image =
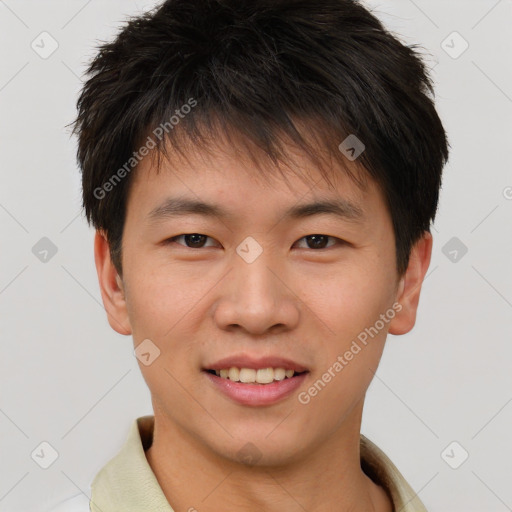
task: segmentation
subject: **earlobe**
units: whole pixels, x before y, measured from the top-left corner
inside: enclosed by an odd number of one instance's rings
[[[97,272],[102,299],[110,326],[117,332],[124,335],[131,335],[131,328],[128,315],[126,303],[125,292],[123,282],[111,260],[109,244],[104,233],[96,231],[94,243],[94,252],[96,268]]]
[[[400,310],[390,323],[389,330],[390,334],[398,335],[405,334],[413,328],[416,320],[416,316],[422,284],[430,263],[432,248],[432,236],[429,232],[425,231],[423,235],[412,248],[407,269],[404,275],[400,280],[397,290],[396,300],[401,306]]]

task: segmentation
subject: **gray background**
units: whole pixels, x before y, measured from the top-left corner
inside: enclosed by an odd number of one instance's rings
[[[149,393],[139,372],[130,337],[122,337],[110,329],[102,306],[93,259],[93,233],[80,214],[79,174],[75,160],[75,141],[64,126],[73,120],[81,75],[97,41],[110,38],[126,17],[153,5],[150,1],[24,1],[0,0],[0,137],[1,149],[0,226],[2,243],[0,253],[0,466],[0,511],[40,511],[81,490],[88,494],[90,482],[98,470],[118,451],[134,418],[152,412]],[[434,246],[431,266],[424,285],[416,328],[406,336],[389,336],[383,360],[369,391],[362,431],[388,453],[431,512],[512,511],[512,371],[512,270],[512,188],[511,155],[512,133],[511,0],[456,1],[398,0],[367,3],[390,28],[400,34],[404,42],[423,45],[436,85],[437,105],[452,145],[450,163],[446,166],[438,217],[433,228]],[[58,452],[58,458],[45,470],[35,460],[44,440]],[[55,52],[43,59],[31,46],[32,41],[41,54],[58,44]],[[44,253],[46,236],[58,251]],[[466,450],[470,456],[461,464]]]

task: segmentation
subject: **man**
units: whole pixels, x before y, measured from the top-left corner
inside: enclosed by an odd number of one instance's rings
[[[388,457],[360,432],[365,393],[377,369],[388,334],[405,334],[414,327],[422,282],[429,266],[432,244],[430,225],[436,213],[442,170],[449,154],[446,135],[431,98],[432,84],[417,53],[397,40],[359,3],[349,0],[302,1],[170,0],[143,16],[131,19],[113,41],[100,47],[79,99],[75,130],[83,182],[83,201],[88,221],[96,228],[95,258],[102,297],[111,327],[121,334],[132,336],[139,365],[151,393],[154,415],[135,419],[123,449],[94,477],[91,496],[67,503],[65,510],[116,511],[282,511],[425,511],[423,504]]]

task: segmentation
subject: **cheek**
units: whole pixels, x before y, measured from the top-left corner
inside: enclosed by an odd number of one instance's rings
[[[328,345],[328,359],[326,370],[330,369],[336,376],[325,375],[326,379],[332,378],[329,394],[334,403],[344,403],[348,407],[355,404],[365,393],[377,369],[383,351],[389,324],[394,315],[393,305],[393,281],[389,278],[395,274],[369,264],[336,283],[336,290],[331,290],[332,299],[329,305],[329,315],[335,335],[330,338],[333,342]]]
[[[193,391],[194,381],[190,379],[190,369],[196,365],[197,351],[197,323],[206,313],[203,308],[204,301],[200,301],[207,293],[211,285],[207,279],[201,279],[175,269],[163,269],[155,265],[147,265],[127,267],[127,275],[133,276],[127,288],[127,305],[133,332],[134,345],[137,345],[147,338],[158,347],[160,353],[153,363],[147,366],[139,362],[139,368],[151,392],[157,397],[172,394],[177,405],[187,409],[187,401],[182,395],[179,383],[189,379],[188,390]]]
[[[127,294],[127,305],[131,323],[134,333],[134,338],[152,336],[158,339],[171,339],[173,333],[181,330],[200,313],[202,301],[211,287],[208,276],[198,277],[198,272],[194,269],[168,264],[158,264],[142,257],[137,261],[133,261],[131,265],[126,265],[126,273],[128,281]]]
[[[301,277],[295,282],[300,283],[299,297],[314,314],[324,327],[327,335],[332,339],[338,340],[335,344],[338,349],[342,348],[343,344],[357,336],[363,329],[372,325],[392,304],[392,298],[393,284],[390,278],[392,274],[376,264],[379,260],[372,261],[364,258],[360,263],[344,268],[337,268],[327,274],[314,276]]]

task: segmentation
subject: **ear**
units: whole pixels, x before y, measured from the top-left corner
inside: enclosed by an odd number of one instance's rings
[[[94,242],[94,251],[95,261],[101,294],[104,306],[110,326],[119,333],[124,335],[128,335],[132,333],[126,306],[125,293],[122,280],[111,260],[109,244],[104,233],[96,231]]]
[[[425,231],[423,235],[412,248],[407,269],[405,273],[401,278],[398,285],[396,300],[402,307],[391,321],[388,333],[396,335],[406,334],[414,327],[416,319],[416,313],[418,306],[421,288],[425,276],[430,263],[433,243],[432,236],[429,232]]]

